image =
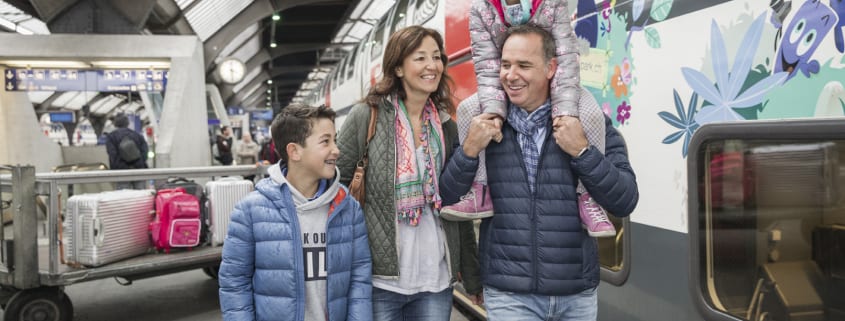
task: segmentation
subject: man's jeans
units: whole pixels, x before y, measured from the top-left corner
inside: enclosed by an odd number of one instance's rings
[[[597,317],[597,288],[588,289],[580,293],[566,296],[551,296],[515,293],[504,291],[489,287],[484,287],[484,302],[489,321],[530,320],[539,320],[550,321],[555,320],[578,321],[594,321]]]
[[[373,313],[375,321],[394,321],[398,320],[411,321],[448,321],[450,318],[452,302],[452,288],[450,287],[440,292],[435,293],[429,292],[423,292],[411,295],[405,295],[373,287]]]

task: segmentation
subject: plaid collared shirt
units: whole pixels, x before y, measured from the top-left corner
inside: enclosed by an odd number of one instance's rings
[[[530,114],[521,108],[511,103],[509,107],[508,120],[513,128],[517,131],[517,137],[522,153],[530,189],[533,193],[540,156],[540,151],[545,140],[546,132],[551,120],[551,103],[548,99],[544,104],[539,107]]]

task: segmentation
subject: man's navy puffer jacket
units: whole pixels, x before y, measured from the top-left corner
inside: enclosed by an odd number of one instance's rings
[[[537,172],[536,193],[532,194],[529,188],[521,149],[518,143],[515,130],[506,123],[502,130],[504,137],[501,143],[491,143],[486,149],[487,173],[495,215],[482,221],[479,239],[479,250],[483,285],[507,291],[557,296],[574,294],[598,286],[599,270],[596,241],[581,228],[576,195],[577,179],[581,179],[593,198],[610,213],[620,217],[630,215],[638,201],[638,191],[634,173],[629,164],[624,140],[606,117],[606,152],[604,156],[593,146],[579,158],[574,159],[560,149],[552,136],[552,130],[548,129]],[[478,165],[478,160],[467,157],[458,147],[441,177],[443,204],[453,204],[468,191]]]

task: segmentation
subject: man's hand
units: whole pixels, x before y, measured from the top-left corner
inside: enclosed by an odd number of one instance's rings
[[[563,116],[554,118],[553,123],[554,132],[553,135],[555,141],[562,150],[574,158],[585,148],[589,146],[588,142],[580,121],[578,118],[567,116]]]
[[[501,133],[501,121],[496,114],[483,113],[474,117],[471,121],[467,136],[463,144],[463,150],[466,155],[475,159],[481,151],[486,148],[489,143],[496,135]]]

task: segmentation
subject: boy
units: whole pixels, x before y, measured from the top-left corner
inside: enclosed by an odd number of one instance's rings
[[[271,125],[272,136],[281,161],[267,169],[270,177],[259,181],[254,191],[238,204],[232,214],[223,249],[223,260],[219,269],[220,302],[224,320],[372,320],[371,260],[362,208],[339,182],[335,163],[339,154],[335,141],[334,111],[324,106],[318,108],[295,104],[284,108]]]

